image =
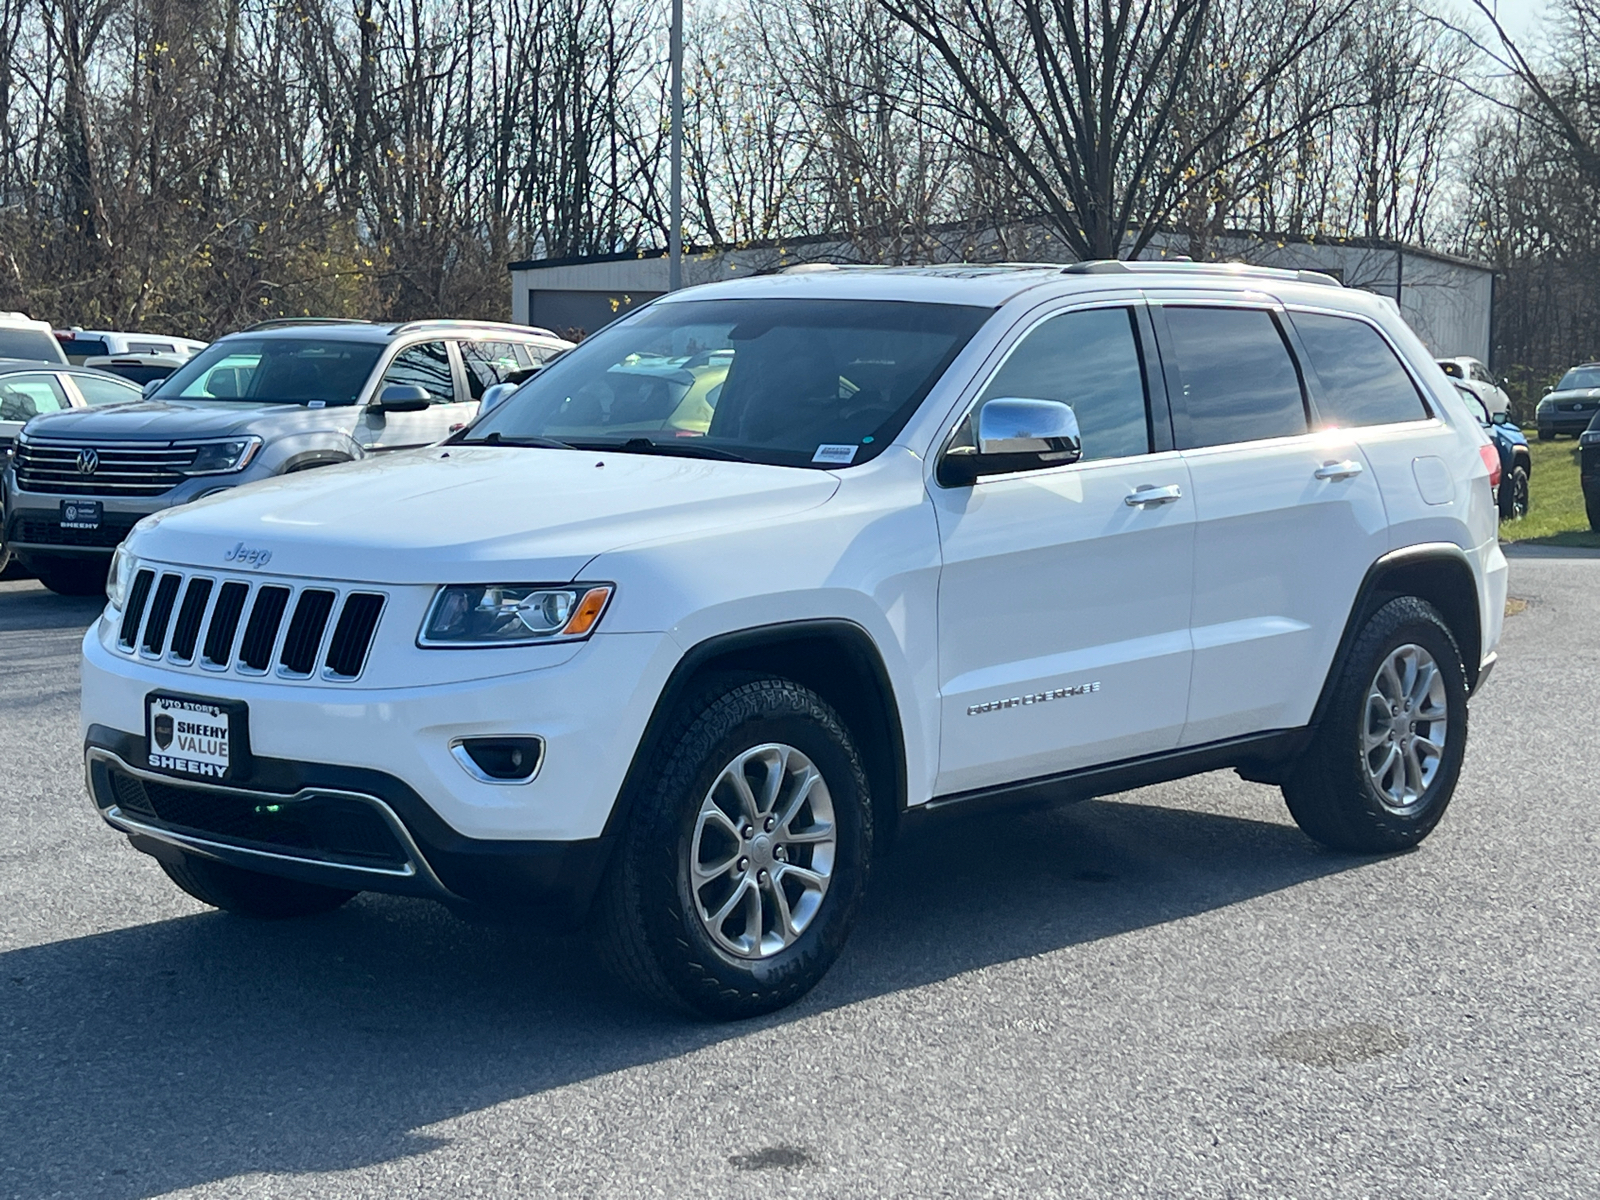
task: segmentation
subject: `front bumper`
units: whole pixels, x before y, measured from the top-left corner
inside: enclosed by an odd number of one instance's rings
[[[138,521],[151,514],[188,503],[209,494],[268,477],[270,473],[254,465],[236,475],[194,476],[158,496],[68,495],[25,491],[18,486],[14,465],[7,463],[2,477],[5,541],[25,561],[31,556],[98,557],[108,559]],[[66,528],[61,523],[61,502],[74,500],[97,501],[102,505],[102,524],[94,530]]]
[[[399,780],[382,772],[255,757],[250,788],[199,784],[149,770],[142,738],[92,725],[85,745],[88,790],[102,817],[140,850],[169,863],[189,854],[245,869],[337,888],[416,896],[502,909],[536,910],[561,925],[579,922],[586,913],[609,858],[610,837],[563,842],[467,839],[445,825],[419,796]]]
[[[1579,412],[1566,412],[1546,409],[1536,411],[1536,423],[1540,433],[1580,434],[1587,429],[1598,410],[1592,409]]]
[[[290,794],[307,776],[265,766],[275,761],[317,769],[317,786],[336,786],[348,771],[380,774],[397,782],[456,836],[474,840],[573,842],[601,837],[651,713],[680,652],[667,634],[598,634],[579,647],[564,646],[537,668],[490,675],[495,663],[509,661],[501,651],[405,651],[379,637],[372,654],[394,660],[369,664],[363,681],[411,677],[411,687],[283,680],[184,669],[111,650],[104,642],[117,627],[104,617],[84,637],[82,663],[82,732],[89,747],[113,733],[136,743],[134,757],[116,751],[130,766],[143,767],[146,697],[155,690],[244,704],[252,766],[238,786]],[[450,750],[456,738],[535,735],[545,742],[544,761],[535,779],[522,784],[485,783],[471,776]],[[445,672],[478,672],[482,677],[452,680]],[[411,826],[403,798],[396,811]]]

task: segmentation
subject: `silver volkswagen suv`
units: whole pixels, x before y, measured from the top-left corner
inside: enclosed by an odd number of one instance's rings
[[[311,319],[272,320],[217,340],[164,380],[147,385],[144,401],[117,407],[64,412],[34,419],[24,428],[3,481],[4,541],[49,589],[65,594],[96,594],[103,589],[112,552],[140,518],[239,484],[436,442],[472,421],[483,393],[495,384],[520,381],[572,344],[546,330],[493,323],[441,320],[388,324]]]

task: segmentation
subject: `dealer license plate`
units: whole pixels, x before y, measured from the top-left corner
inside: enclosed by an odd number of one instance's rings
[[[151,768],[196,777],[222,780],[228,776],[234,731],[232,706],[200,700],[180,698],[156,694],[147,697],[148,762]]]
[[[74,529],[98,529],[102,521],[102,502],[97,500],[65,500],[60,502],[60,523],[62,527]]]

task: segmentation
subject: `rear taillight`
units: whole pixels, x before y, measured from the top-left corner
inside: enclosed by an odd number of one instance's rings
[[[1498,451],[1494,446],[1486,444],[1480,446],[1480,456],[1489,472],[1489,480],[1492,487],[1498,487],[1501,479],[1502,470],[1500,458]]]

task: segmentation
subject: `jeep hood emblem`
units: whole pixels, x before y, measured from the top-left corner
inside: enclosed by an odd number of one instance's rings
[[[226,552],[223,556],[224,561],[237,563],[253,568],[265,567],[272,557],[272,550],[263,548],[249,548],[241,541]]]

